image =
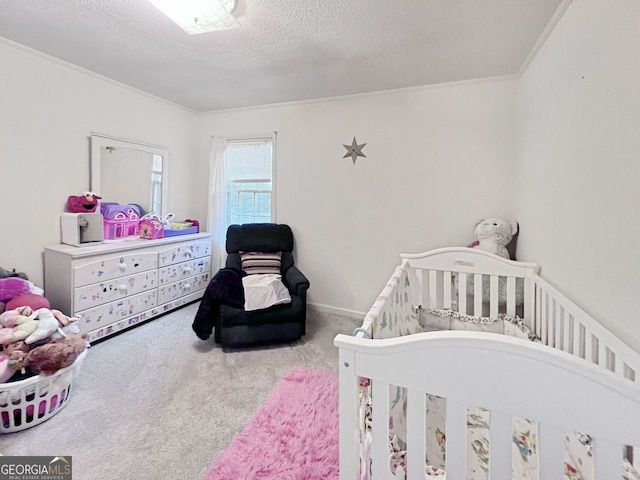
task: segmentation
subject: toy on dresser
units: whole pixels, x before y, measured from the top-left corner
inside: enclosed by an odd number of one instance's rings
[[[103,237],[105,242],[122,240],[131,237],[137,237],[139,233],[140,209],[137,205],[131,204],[119,204],[115,202],[102,202],[100,205],[101,213],[103,217]]]

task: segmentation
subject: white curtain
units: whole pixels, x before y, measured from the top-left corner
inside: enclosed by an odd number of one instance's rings
[[[226,256],[227,256],[225,247],[227,226],[227,199],[225,149],[226,145],[226,138],[214,137],[210,154],[210,171],[211,173],[209,185],[209,223],[213,241],[212,264],[212,271],[215,272],[225,266]]]

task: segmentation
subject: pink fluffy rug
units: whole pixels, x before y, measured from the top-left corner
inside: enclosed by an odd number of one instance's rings
[[[308,368],[294,368],[279,383],[245,429],[233,439],[227,449],[205,475],[202,480],[318,480],[337,479],[339,474],[338,455],[339,428],[338,421],[338,379],[336,373]]]

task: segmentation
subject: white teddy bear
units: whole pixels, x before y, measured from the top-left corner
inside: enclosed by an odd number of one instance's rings
[[[511,241],[513,237],[518,231],[518,224],[514,221],[509,221],[498,218],[488,218],[477,223],[474,231],[476,240],[469,247],[474,248],[478,248],[484,251],[495,254],[504,258],[510,259],[509,253],[506,247]]]
[[[509,253],[506,247],[511,241],[513,237],[518,231],[518,222],[496,218],[487,218],[478,222],[474,230],[476,241],[469,245],[470,248],[477,248],[482,250],[505,258],[510,259]],[[500,276],[498,284],[498,298],[499,304],[504,305],[507,301],[507,291],[506,278]],[[482,292],[483,302],[488,302],[490,297],[490,283],[489,278],[485,276],[482,282]],[[516,285],[515,300],[516,306],[522,305],[524,298],[524,292],[521,284]],[[467,295],[471,295],[474,290],[474,280],[473,276],[468,276],[466,284]],[[458,291],[458,279],[456,274],[453,279],[456,292]]]

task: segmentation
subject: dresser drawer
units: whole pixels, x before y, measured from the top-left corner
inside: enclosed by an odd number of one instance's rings
[[[74,274],[73,281],[74,287],[80,287],[140,272],[156,269],[158,264],[158,254],[155,252],[142,252],[108,257],[87,263],[75,265],[73,267]]]
[[[200,242],[191,242],[167,248],[160,251],[158,265],[160,267],[176,264],[189,260],[209,256],[211,252],[211,241],[202,241]]]
[[[74,311],[81,311],[99,305],[110,302],[157,287],[158,283],[158,270],[151,270],[132,275],[118,278],[83,287],[78,288],[74,290]]]
[[[208,257],[180,263],[164,267],[159,269],[158,285],[164,285],[183,279],[199,274],[208,273],[210,272],[210,258]]]
[[[79,326],[82,333],[86,333],[90,331],[137,314],[145,310],[152,308],[157,305],[157,289],[153,289],[142,293],[134,295],[112,302],[76,313],[79,318]]]
[[[210,280],[210,276],[209,272],[165,285],[158,288],[158,305],[165,303],[206,288]]]

